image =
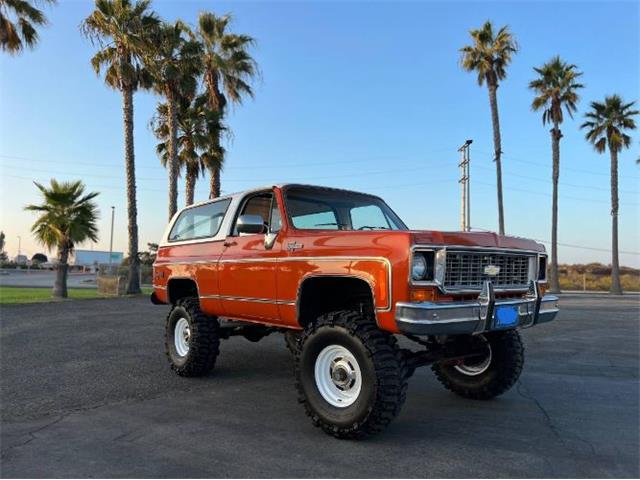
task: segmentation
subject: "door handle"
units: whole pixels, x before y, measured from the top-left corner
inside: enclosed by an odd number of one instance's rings
[[[225,241],[222,246],[229,247],[237,245],[237,242],[233,241]]]

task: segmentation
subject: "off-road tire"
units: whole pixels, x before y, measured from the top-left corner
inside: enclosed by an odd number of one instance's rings
[[[406,397],[407,384],[403,358],[393,335],[379,329],[373,320],[357,312],[344,310],[333,312],[319,317],[315,323],[308,325],[304,331],[295,355],[295,380],[299,402],[303,404],[307,414],[315,426],[320,428],[325,432],[338,438],[357,439],[381,432],[399,413]],[[334,407],[321,394],[317,386],[314,372],[316,360],[321,350],[330,345],[340,345],[347,349],[356,359],[362,374],[362,385],[359,395],[353,404],[347,407]]]
[[[491,348],[491,362],[486,371],[478,375],[472,376],[464,374],[457,370],[452,362],[441,362],[433,365],[432,369],[439,381],[449,390],[465,398],[480,400],[488,400],[505,393],[517,382],[524,365],[524,347],[519,333],[514,329],[501,332],[491,332],[484,335]]]
[[[185,298],[178,301],[168,314],[165,327],[165,350],[171,368],[176,374],[186,377],[193,377],[205,375],[213,369],[219,352],[219,323],[217,319],[206,315],[201,311],[198,300],[194,298]],[[188,353],[182,357],[177,353],[174,341],[174,332],[176,324],[180,318],[185,318],[189,324],[190,334]]]

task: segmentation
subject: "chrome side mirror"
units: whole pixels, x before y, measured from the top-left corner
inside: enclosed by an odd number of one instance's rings
[[[265,227],[263,218],[259,215],[246,214],[240,216],[237,221],[236,226],[238,233],[253,234],[259,234],[265,232]]]

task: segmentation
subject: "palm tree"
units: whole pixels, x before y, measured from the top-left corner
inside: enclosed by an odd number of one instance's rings
[[[512,57],[517,51],[517,45],[507,26],[502,27],[494,34],[493,24],[487,20],[480,29],[471,30],[470,33],[473,43],[460,49],[461,54],[461,64],[463,69],[470,72],[477,72],[477,83],[481,86],[486,82],[488,88],[493,128],[493,134],[497,179],[498,212],[499,220],[499,234],[505,235],[502,186],[501,151],[501,138],[497,99],[497,91],[499,84],[506,76],[506,68],[511,61]]]
[[[82,22],[81,29],[85,35],[98,45],[99,50],[90,62],[98,75],[105,69],[105,81],[108,86],[121,92],[123,97],[123,106],[125,149],[125,163],[127,191],[128,239],[128,256],[130,260],[127,289],[127,293],[132,294],[140,293],[137,211],[133,125],[134,120],[133,109],[133,93],[140,86],[148,85],[149,79],[142,66],[141,57],[151,49],[150,33],[158,26],[159,21],[155,14],[149,11],[150,0],[143,0],[133,3],[129,0],[96,0],[96,9]]]
[[[576,80],[583,74],[578,71],[576,65],[565,63],[560,57],[556,56],[539,68],[533,68],[539,77],[530,82],[529,87],[536,95],[532,102],[532,111],[542,111],[542,119],[543,125],[550,123],[554,125],[550,131],[551,135],[553,164],[552,180],[553,184],[552,209],[552,228],[551,251],[550,280],[550,291],[556,293],[560,292],[558,273],[557,244],[558,214],[558,190],[561,131],[559,126],[563,121],[563,107],[572,119],[577,108],[576,105],[579,99],[578,89],[585,87]]]
[[[16,54],[21,52],[25,47],[34,48],[38,41],[38,34],[35,26],[43,26],[47,24],[47,20],[42,11],[32,5],[33,2],[26,0],[0,0],[0,48],[10,54]],[[41,3],[51,4],[55,4],[57,0],[41,0]],[[15,20],[10,20],[12,15]]]
[[[586,138],[594,147],[598,153],[603,153],[609,148],[611,164],[611,204],[612,226],[612,282],[610,292],[614,294],[622,294],[619,272],[618,230],[618,153],[624,148],[628,148],[631,143],[631,137],[623,131],[636,129],[634,117],[640,112],[633,109],[635,102],[625,103],[619,95],[614,94],[605,98],[604,102],[591,102],[590,106],[591,110],[585,114],[586,121],[580,127],[587,130]]]
[[[43,197],[43,203],[39,204],[28,205],[24,210],[37,212],[40,214],[31,229],[38,242],[50,249],[57,248],[56,276],[52,296],[58,298],[64,298],[68,297],[67,288],[68,256],[73,252],[75,245],[87,240],[96,242],[98,238],[97,220],[99,215],[96,204],[92,200],[100,193],[96,192],[85,193],[85,186],[81,181],[67,182],[59,182],[52,178],[49,188],[35,182]]]
[[[182,35],[190,29],[180,21],[173,24],[163,24],[158,30],[154,43],[155,47],[145,59],[145,63],[153,79],[153,89],[166,99],[168,140],[167,145],[167,162],[169,174],[169,220],[173,217],[177,210],[177,179],[179,171],[177,145],[178,128],[177,124],[178,108],[178,103],[181,96],[190,97],[195,93],[200,66],[200,44],[195,41],[186,40]]]
[[[228,101],[239,105],[245,96],[253,97],[253,92],[250,82],[258,73],[257,65],[247,50],[256,43],[253,38],[247,35],[229,33],[227,30],[232,18],[228,15],[219,17],[209,12],[204,12],[199,15],[198,22],[197,36],[204,48],[203,59],[204,80],[210,109],[217,114],[220,118],[224,118],[226,105]],[[220,196],[220,169],[222,162],[211,162],[210,196],[214,198]],[[223,153],[221,146],[221,129],[211,150],[212,158]]]
[[[219,167],[218,160],[222,155],[213,153],[215,148],[214,141],[220,136],[219,131],[225,129],[221,123],[218,115],[208,109],[206,96],[197,96],[193,102],[184,99],[180,102],[176,119],[177,129],[177,144],[178,170],[185,169],[186,206],[191,205],[194,201],[195,186],[198,177],[206,170],[213,167]],[[157,145],[156,150],[163,166],[167,167],[169,156],[169,144],[168,109],[167,104],[162,103],[158,105],[152,124],[154,133],[161,142]]]

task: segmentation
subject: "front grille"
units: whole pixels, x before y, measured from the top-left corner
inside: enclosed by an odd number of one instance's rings
[[[446,264],[444,284],[444,289],[456,290],[481,289],[484,280],[490,280],[496,288],[527,288],[529,279],[529,256],[520,254],[456,251],[446,251]],[[490,265],[499,267],[499,274],[492,276],[484,273],[485,267]]]

